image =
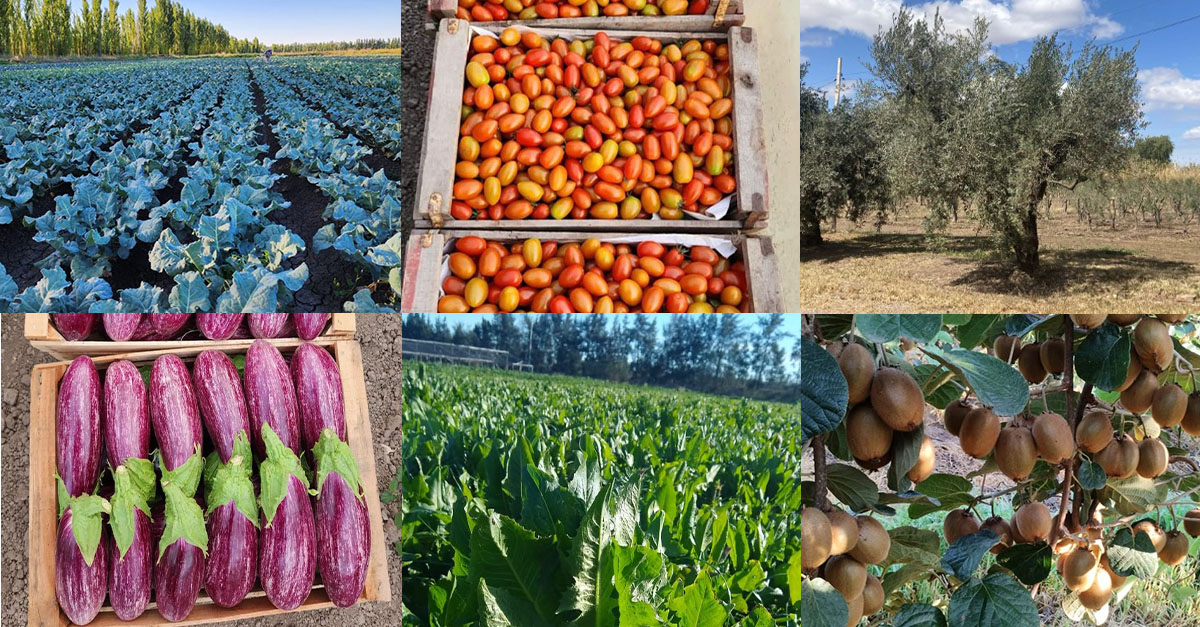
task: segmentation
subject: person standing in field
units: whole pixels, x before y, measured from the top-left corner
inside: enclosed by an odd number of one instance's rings
[[[269,63],[272,56],[272,51],[269,47],[265,52],[265,54],[266,62]]]

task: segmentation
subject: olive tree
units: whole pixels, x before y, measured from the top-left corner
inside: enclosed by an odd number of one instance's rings
[[[1147,161],[1163,164],[1170,163],[1174,148],[1173,143],[1169,137],[1165,135],[1138,138],[1134,147],[1135,154],[1140,158]]]

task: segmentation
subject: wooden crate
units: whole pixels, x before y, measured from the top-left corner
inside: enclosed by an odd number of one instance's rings
[[[71,623],[58,607],[55,591],[55,557],[57,524],[55,438],[58,385],[70,362],[57,362],[35,366],[31,376],[28,588],[29,592],[28,625],[65,627]],[[358,602],[391,602],[391,592],[384,536],[360,347],[355,340],[319,339],[313,342],[330,350],[339,366],[344,394],[347,439],[361,473],[363,490],[368,508],[371,543],[369,563],[364,590]],[[167,623],[157,612],[153,601],[138,619],[126,622],[118,619],[107,603],[90,625],[101,627],[120,625],[186,625],[226,621],[285,613],[273,606],[258,583],[245,600],[233,609],[216,606],[202,591],[192,612],[183,622]],[[159,355],[173,353],[190,363],[200,351],[215,348],[209,346],[102,356],[92,360],[101,371],[115,361],[126,359],[138,365],[149,364]],[[334,607],[318,579],[311,594],[296,611]],[[232,354],[245,354],[246,346],[219,346],[219,350]],[[288,356],[300,342],[280,349]]]
[[[705,15],[665,16],[654,17],[640,16],[618,17],[596,17],[497,21],[489,22],[475,22],[475,24],[493,26],[526,25],[555,28],[569,28],[611,30],[643,30],[699,32],[725,30],[732,26],[740,26],[744,20],[743,0],[713,0]],[[455,18],[459,0],[428,0],[429,14],[434,19]]]
[[[764,226],[769,209],[766,151],[763,131],[755,34],[751,28],[733,27],[727,32],[676,32],[613,30],[606,31],[615,41],[644,35],[667,41],[715,39],[728,42],[730,50],[733,110],[733,137],[737,186],[729,213],[721,220],[600,220],[596,219],[488,220],[458,221],[450,216],[460,122],[462,91],[473,26],[497,32],[502,29],[489,23],[471,23],[456,19],[446,19],[439,25],[434,57],[424,139],[418,177],[416,202],[413,208],[415,228],[450,228],[512,230],[582,230],[693,233],[733,233]],[[546,28],[528,27],[545,37],[590,38],[595,32],[576,29]]]
[[[254,339],[215,341],[206,339],[196,330],[197,339],[158,341],[137,341],[115,342],[105,339],[90,339],[78,341],[68,341],[61,336],[51,323],[50,314],[25,314],[25,337],[33,347],[60,359],[69,360],[79,355],[100,356],[104,355],[195,348],[194,354],[218,345],[233,347],[249,347]],[[324,332],[316,339],[352,339],[355,334],[355,314],[334,313]],[[299,341],[295,337],[270,340],[280,346],[290,345],[288,340]],[[103,330],[99,327],[92,336],[103,338]]]
[[[604,239],[615,237],[641,236],[641,233],[620,233],[504,231],[485,230],[473,231],[430,231],[414,230],[407,243],[404,271],[404,288],[402,296],[402,313],[435,313],[441,292],[442,266],[446,244],[458,238],[473,235],[491,240],[514,241],[537,238],[562,242],[580,241],[590,238]],[[705,236],[730,241],[736,245],[742,261],[745,265],[752,312],[775,313],[785,311],[781,294],[780,279],[771,238],[732,234],[709,234]],[[655,240],[655,235],[645,235],[645,240]]]

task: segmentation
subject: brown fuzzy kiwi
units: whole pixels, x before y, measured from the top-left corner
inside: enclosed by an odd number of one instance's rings
[[[1123,392],[1133,384],[1143,370],[1140,361],[1131,349],[1128,363],[1126,376],[1123,382],[1115,391]]]
[[[1029,502],[1019,507],[1013,517],[1013,525],[1018,531],[1020,536],[1028,541],[1033,542],[1045,540],[1049,535],[1052,524],[1051,515],[1047,506],[1039,502]]]
[[[1193,436],[1200,436],[1200,392],[1193,392],[1188,398],[1187,407],[1183,418],[1180,424],[1184,431]]]
[[[1160,320],[1153,318],[1143,318],[1134,329],[1132,336],[1134,349],[1138,355],[1143,366],[1156,373],[1166,370],[1170,365],[1174,351],[1173,343],[1167,325]]]
[[[944,411],[943,416],[944,425],[948,432],[957,437],[959,434],[963,420],[967,414],[974,408],[963,399],[959,399],[949,404]]]
[[[1070,426],[1062,416],[1056,413],[1048,412],[1038,416],[1033,423],[1032,432],[1037,448],[1038,454],[1050,464],[1058,464],[1075,455],[1075,443]]]
[[[848,343],[839,341],[835,341],[825,345],[825,349],[836,361],[844,348]]]
[[[1189,540],[1184,534],[1177,530],[1166,531],[1163,549],[1159,550],[1158,555],[1162,561],[1168,565],[1173,566],[1177,565],[1183,561],[1187,556],[1189,551]]]
[[[818,567],[830,557],[831,533],[829,520],[821,510],[811,507],[807,507],[802,510],[801,520],[802,540],[802,568],[809,569]]]
[[[1012,529],[1008,521],[1003,518],[997,516],[993,516],[985,521],[980,526],[980,530],[988,529],[994,532],[1000,539],[999,543],[992,547],[991,552],[995,554],[999,554],[1006,548],[1013,544]]]
[[[1065,343],[1063,339],[1059,338],[1052,338],[1042,343],[1040,349],[1039,355],[1044,369],[1050,374],[1055,375],[1061,375],[1065,369]]]
[[[1156,478],[1165,472],[1168,462],[1168,452],[1166,446],[1156,438],[1147,438],[1139,443],[1138,448],[1139,453],[1137,467],[1137,473],[1141,476],[1147,478]]]
[[[893,429],[880,418],[870,404],[865,403],[856,406],[849,412],[845,420],[846,433],[848,448],[855,459],[860,460],[860,465],[867,467],[887,458],[889,459],[894,435]]]
[[[1107,572],[1110,577],[1114,589],[1121,587],[1127,581],[1127,576],[1121,576],[1116,574],[1112,569],[1106,553],[1102,555],[1100,562],[1101,569]]]
[[[1151,406],[1151,414],[1155,421],[1163,428],[1170,428],[1179,425],[1187,411],[1188,399],[1187,395],[1179,385],[1173,382],[1162,386],[1154,394]]]
[[[1156,552],[1162,551],[1166,542],[1166,536],[1162,528],[1153,520],[1146,519],[1137,522],[1132,527],[1132,532],[1135,538],[1138,533],[1143,533],[1147,535],[1153,545]]]
[[[860,403],[870,396],[871,384],[875,371],[875,363],[869,351],[858,343],[849,343],[841,351],[837,358],[840,368],[848,383],[849,395],[848,404],[852,406]]]
[[[873,575],[868,573],[865,585],[863,591],[863,607],[862,611],[865,616],[873,615],[881,609],[885,600],[884,593],[880,580]]]
[[[1086,414],[1077,426],[1075,436],[1078,447],[1088,453],[1098,453],[1113,440],[1113,431],[1110,414],[1103,410],[1092,410]]]
[[[918,384],[911,376],[895,367],[885,367],[876,372],[871,385],[870,402],[876,413],[893,429],[899,431],[912,431],[922,423],[924,412],[924,399]]]
[[[944,520],[943,527],[943,532],[948,546],[953,544],[960,538],[974,533],[979,530],[979,523],[977,519],[971,511],[966,509],[961,509],[949,512]]]
[[[1113,585],[1112,578],[1107,570],[1101,569],[1096,571],[1095,579],[1093,585],[1087,589],[1077,593],[1080,601],[1084,606],[1093,611],[1098,611],[1108,604],[1112,595]]]
[[[1136,471],[1138,462],[1139,452],[1137,443],[1127,433],[1113,439],[1110,444],[1094,456],[1094,461],[1104,469],[1108,478],[1115,479],[1121,479],[1131,477]]]
[[[1035,466],[1038,456],[1037,450],[1033,435],[1026,427],[1010,425],[1001,430],[994,448],[994,458],[1002,473],[1015,481],[1020,481],[1026,478]]]
[[[1047,372],[1041,361],[1040,349],[1041,345],[1037,343],[1027,345],[1022,348],[1019,356],[1017,362],[1018,369],[1026,380],[1031,383],[1040,383],[1045,380],[1047,376]]]
[[[858,530],[858,541],[855,546],[850,552],[851,556],[864,564],[879,564],[886,558],[890,549],[890,538],[885,528],[874,518],[864,516],[857,518]]]
[[[963,423],[959,436],[961,448],[967,454],[980,459],[985,458],[993,450],[1000,432],[1000,424],[999,420],[991,409],[986,407],[977,407],[968,413]]]
[[[996,357],[1009,363],[1015,363],[1022,349],[1022,345],[1019,337],[1002,334],[995,338],[993,345],[994,353]]]
[[[1075,325],[1087,329],[1095,329],[1105,322],[1106,314],[1070,314],[1070,318]]]
[[[1177,324],[1186,320],[1188,314],[1155,314],[1156,317],[1167,324]]]
[[[1107,320],[1119,326],[1128,326],[1133,324],[1139,320],[1142,316],[1142,314],[1107,314]]]
[[[1157,376],[1148,370],[1142,370],[1133,383],[1120,394],[1120,400],[1123,407],[1133,413],[1140,414],[1150,409],[1155,394],[1159,387]]]
[[[1063,555],[1060,570],[1065,584],[1070,590],[1078,592],[1089,588],[1094,584],[1096,573],[1099,569],[1099,564],[1094,554],[1086,548],[1077,548]]]
[[[855,518],[849,514],[839,509],[833,509],[826,514],[830,527],[831,534],[830,555],[841,555],[847,553],[857,544],[858,536],[858,527]]]
[[[1200,508],[1196,508],[1186,512],[1183,522],[1184,529],[1192,538],[1200,536]]]
[[[847,599],[861,595],[866,579],[867,572],[864,565],[851,557],[841,555],[830,557],[824,569],[824,578]]]
[[[931,475],[934,469],[936,461],[936,452],[932,441],[928,436],[924,436],[922,442],[919,452],[918,458],[914,465],[906,474],[907,478],[915,484],[919,483]]]
[[[863,616],[863,612],[864,602],[863,597],[861,594],[851,599],[847,599],[847,604],[849,612],[847,623],[847,627],[854,627],[858,625]]]
[[[868,471],[873,471],[884,467],[892,461],[892,453],[890,449],[886,455],[882,458],[868,460],[855,458],[855,462],[862,468]]]

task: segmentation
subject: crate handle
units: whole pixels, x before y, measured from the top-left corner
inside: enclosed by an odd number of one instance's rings
[[[427,207],[427,212],[434,227],[438,229],[442,228],[443,222],[443,217],[441,211],[443,200],[442,196],[439,192],[435,192],[430,195]]]

